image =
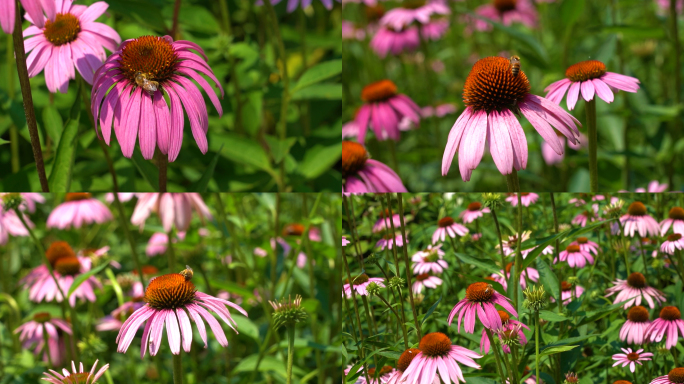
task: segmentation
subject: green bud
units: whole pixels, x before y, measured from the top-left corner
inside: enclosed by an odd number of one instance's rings
[[[300,295],[296,295],[295,300],[291,301],[291,295],[286,302],[284,298],[279,302],[268,301],[274,309],[273,316],[274,325],[276,329],[282,326],[287,326],[285,327],[293,326],[297,323],[306,319],[307,315],[303,308],[301,308],[301,302],[302,298]]]
[[[574,276],[571,276],[567,278],[567,282],[574,287],[575,286],[576,286],[579,280],[578,277]]]
[[[380,258],[376,253],[372,253],[364,260],[366,264],[378,264]]]
[[[7,193],[2,195],[2,203],[5,211],[15,210],[19,208],[24,201],[20,193]]]
[[[546,307],[547,301],[546,293],[542,284],[539,286],[528,286],[523,292],[525,299],[523,303],[523,306],[528,309],[534,311],[538,311]]]
[[[406,287],[406,285],[405,280],[397,276],[390,278],[389,283],[388,283],[390,288],[393,289],[401,289],[405,287]]]
[[[482,194],[483,206],[489,208],[493,210],[497,210],[501,208],[503,204],[501,199],[501,195],[497,193],[484,193]]]
[[[371,296],[375,296],[379,295],[381,287],[376,283],[375,282],[371,282],[371,283],[367,285],[366,289],[370,297]]]

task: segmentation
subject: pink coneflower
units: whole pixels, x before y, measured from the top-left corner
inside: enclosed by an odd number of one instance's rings
[[[519,240],[517,234],[508,236],[508,240],[503,240],[503,250],[505,255],[508,256],[514,255],[517,251],[517,246],[519,241],[523,242],[529,239],[532,231],[523,231]],[[529,249],[521,249],[522,258],[526,258],[527,255],[535,249],[531,248]],[[542,252],[546,255],[546,249]],[[499,245],[496,245],[496,248],[499,248]]]
[[[668,236],[666,241],[664,241],[660,248],[661,252],[674,256],[675,250],[684,250],[684,239],[680,233],[675,233]]]
[[[103,319],[99,320],[95,330],[102,331],[116,331],[120,330],[125,320],[129,317],[136,311],[145,305],[143,301],[143,295],[134,297],[132,301],[125,302],[120,306],[110,313],[112,315],[105,316]]]
[[[661,231],[661,236],[664,236],[671,227],[674,233],[684,234],[684,210],[680,207],[674,207],[669,210],[668,218],[664,220],[660,223]]]
[[[118,193],[118,197],[120,202],[127,202],[133,199],[137,194],[138,193]],[[105,201],[110,204],[115,202],[114,193],[107,193],[105,196]]]
[[[626,309],[634,305],[641,305],[642,295],[644,300],[648,303],[650,308],[654,308],[654,300],[660,304],[666,301],[666,298],[662,292],[652,287],[648,286],[645,276],[638,272],[632,272],[626,280],[615,280],[614,285],[606,290],[608,297],[616,293],[619,293],[615,298],[614,303],[618,303],[623,301],[628,300],[622,308]]]
[[[509,303],[509,299],[495,291],[491,285],[483,282],[476,282],[468,286],[466,290],[466,296],[454,306],[448,317],[448,324],[450,325],[455,315],[459,313],[458,322],[458,329],[460,333],[461,320],[465,317],[464,330],[468,333],[473,333],[476,319],[476,315],[485,327],[494,330],[498,329],[502,327],[501,319],[496,309],[495,304],[499,304],[501,306],[515,317],[518,316],[514,307]]]
[[[343,184],[342,193],[349,193],[408,192],[398,175],[390,168],[384,164],[376,160],[371,159],[363,145],[349,141],[342,141],[342,164]]]
[[[48,312],[40,312],[33,315],[33,319],[21,325],[14,330],[15,334],[20,333],[19,339],[26,348],[35,343],[38,344],[33,352],[37,355],[42,351],[44,360],[48,362],[48,356],[52,357],[52,363],[57,364],[61,363],[63,355],[63,341],[59,334],[58,329],[70,335],[72,334],[71,326],[65,320],[54,318]],[[47,349],[45,345],[45,332],[47,335]]]
[[[51,369],[49,371],[51,372],[44,372],[45,377],[41,379],[54,384],[94,384],[104,373],[109,368],[109,364],[107,364],[101,368],[95,373],[96,368],[99,361],[97,359],[88,373],[84,371],[83,362],[80,363],[80,369],[77,371],[74,361],[72,361],[72,372],[70,372],[66,369],[62,369],[62,374]]]
[[[535,193],[530,193],[523,192],[521,195],[521,202],[523,206],[528,207],[532,204],[536,203],[539,197],[539,195]],[[514,207],[516,207],[518,203],[518,197],[516,193],[511,193],[507,195],[505,200],[510,203]]]
[[[626,322],[623,325],[620,330],[619,337],[621,341],[625,341],[629,344],[643,344],[645,339],[644,336],[647,329],[651,322],[649,319],[649,312],[645,307],[638,305],[629,309]]]
[[[367,287],[370,283],[375,283],[381,287],[386,287],[383,283],[384,279],[382,278],[369,278],[365,273],[355,277],[353,280],[353,284],[350,285],[348,279],[345,279],[345,283],[343,287],[343,290],[347,298],[352,298],[352,286],[357,295],[368,296]]]
[[[435,231],[432,236],[432,243],[435,244],[439,241],[445,241],[447,235],[451,238],[456,238],[456,236],[462,236],[466,235],[470,231],[466,227],[462,225],[457,223],[449,216],[445,216],[438,221],[438,225]]]
[[[530,84],[522,69],[515,77],[512,73],[509,59],[501,57],[487,57],[476,62],[466,80],[463,93],[463,101],[467,107],[452,127],[445,150],[442,163],[442,176],[447,174],[457,150],[460,174],[464,181],[469,181],[473,170],[477,167],[481,160],[487,143],[498,170],[505,175],[512,173],[513,169],[520,170],[526,168],[528,155],[527,143],[525,134],[514,114],[522,113],[542,137],[558,154],[563,153],[563,147],[555,132],[554,128],[567,137],[570,142],[576,143],[579,132],[576,125],[580,123],[567,112],[548,100],[530,93]]]
[[[612,356],[612,359],[617,361],[613,364],[613,368],[614,367],[622,363],[622,367],[630,366],[630,371],[635,373],[635,364],[642,365],[641,361],[646,361],[650,360],[653,355],[652,353],[641,353],[645,350],[640,349],[635,352],[630,348],[620,348],[625,353],[621,354],[616,354]]]
[[[492,0],[490,4],[482,5],[475,10],[475,13],[483,17],[503,24],[508,26],[515,22],[520,23],[530,28],[535,28],[537,24],[537,12],[532,3],[528,0]],[[480,31],[489,31],[493,28],[491,24],[484,20],[470,17],[466,19],[472,24],[466,28],[466,33],[472,33],[472,29]]]
[[[45,19],[42,12],[45,12],[50,20],[55,21],[57,10],[55,1],[35,0],[20,0],[23,8],[28,14],[27,21],[30,16],[30,20],[35,20],[36,27],[43,28]],[[16,15],[16,1],[5,0],[1,2],[0,21],[0,26],[5,33],[12,34],[15,25]]]
[[[355,119],[359,126],[358,142],[364,143],[367,130],[369,123],[378,140],[392,139],[398,142],[400,138],[399,123],[405,116],[417,125],[420,120],[420,108],[406,95],[397,93],[397,87],[391,80],[382,80],[365,86],[362,91],[361,98],[365,104],[361,107],[356,115]]]
[[[155,232],[150,238],[146,247],[146,253],[149,258],[156,255],[164,254],[167,250],[168,238],[168,234],[161,232]]]
[[[124,323],[116,339],[118,352],[125,353],[130,345],[140,325],[147,321],[143,334],[141,344],[141,358],[145,356],[149,337],[150,351],[151,356],[156,355],[162,342],[162,330],[166,327],[171,352],[176,355],[180,354],[181,338],[184,351],[190,352],[192,341],[192,330],[189,315],[193,319],[207,348],[207,336],[202,318],[209,324],[220,345],[226,347],[228,343],[224,332],[220,324],[209,311],[214,312],[230,327],[237,332],[236,328],[237,324],[232,318],[225,306],[228,305],[242,314],[248,316],[247,312],[239,306],[229,301],[220,299],[204,293],[197,291],[189,276],[178,273],[171,273],[154,278],[150,281],[145,293],[145,305],[133,313]]]
[[[41,203],[41,204],[45,202],[45,197],[40,193],[18,193],[21,198],[21,203],[18,207],[22,210],[28,210],[28,212],[33,213],[36,207],[36,203]],[[12,194],[17,195],[17,193],[4,193],[0,193],[0,200],[5,196]],[[2,205],[0,205],[0,210],[2,209]]]
[[[96,199],[89,193],[67,193],[65,197],[65,202],[57,206],[50,214],[47,220],[47,228],[67,229],[71,227],[78,228],[86,224],[96,223],[100,224],[113,219],[111,212],[103,203]]]
[[[27,228],[23,225],[15,210],[5,210],[5,208],[0,205],[0,245],[4,245],[7,244],[10,235],[15,237],[20,236],[24,237],[29,235]],[[22,213],[23,217],[30,229],[35,225]]]
[[[639,236],[643,237],[654,236],[659,236],[660,228],[657,222],[654,218],[647,214],[647,209],[643,203],[637,201],[630,204],[628,208],[628,213],[619,218],[624,227],[624,235],[627,236],[634,237],[634,233],[637,232]]]
[[[312,0],[288,0],[287,5],[287,12],[290,13],[294,12],[301,3],[301,8],[307,8],[312,4]],[[333,0],[319,0],[328,10],[332,9],[333,5]],[[271,5],[275,5],[281,2],[281,0],[270,0]],[[254,3],[257,5],[263,5],[265,0],[258,0]],[[337,0],[338,2],[341,0]]]
[[[573,298],[573,293],[575,299],[579,298],[585,290],[581,285],[575,285],[573,290],[573,285],[565,281],[561,281],[561,299],[564,305],[569,304]],[[555,300],[552,296],[550,299],[551,302],[555,302]]]
[[[52,243],[46,252],[46,256],[52,267],[56,278],[62,290],[66,294],[75,278],[91,269],[92,263],[89,257],[77,257],[67,242],[57,241]],[[28,275],[21,280],[21,284],[26,284],[29,289],[29,299],[36,302],[54,300],[61,302],[63,298],[48,269],[45,265],[40,265],[32,270]],[[69,305],[75,306],[77,298],[94,302],[96,298],[94,288],[102,288],[101,283],[93,276],[89,276],[69,297]]]
[[[484,213],[491,213],[490,209],[486,207],[483,208],[481,203],[477,202],[473,202],[468,205],[467,209],[460,213],[459,217],[461,218],[464,223],[470,223],[483,216]]]
[[[652,380],[649,384],[679,384],[684,383],[684,368],[678,367],[671,370],[668,375],[658,377]]]
[[[112,123],[124,157],[131,158],[137,137],[140,141],[140,149],[145,159],[152,159],[157,145],[163,155],[168,155],[168,161],[175,161],[180,151],[183,137],[184,119],[184,108],[187,113],[194,139],[202,153],[208,152],[207,132],[208,128],[208,116],[204,99],[198,88],[191,80],[195,80],[207,94],[221,117],[222,107],[212,87],[199,73],[208,76],[224,94],[220,83],[207,63],[204,51],[196,43],[181,40],[175,41],[169,36],[160,37],[143,36],[136,39],[126,40],[94,74],[91,103],[96,128],[98,123],[106,144],[110,144]],[[170,109],[164,98],[169,99]]]
[[[457,106],[453,103],[443,103],[435,106],[426,106],[421,108],[421,116],[425,118],[432,117],[432,116],[441,117],[457,112]]]
[[[510,318],[510,315],[504,311],[499,310],[497,311],[503,325],[501,329],[502,332],[506,332],[510,334],[515,332],[520,344],[523,345],[527,343],[527,340],[521,328],[530,329],[526,325],[516,320]],[[491,345],[485,329],[483,329],[480,343],[481,353],[488,354]],[[511,353],[510,347],[506,345],[502,345],[502,348],[505,353]]]
[[[641,193],[659,193],[666,192],[668,188],[668,184],[666,183],[661,184],[656,180],[652,180],[648,185],[647,189],[643,188],[637,188],[634,192]]]
[[[431,40],[436,41],[440,39],[445,35],[448,30],[450,24],[448,19],[441,17],[434,17],[432,20],[425,24],[421,25],[420,29],[420,33],[421,37],[425,40]],[[444,70],[444,66],[442,62],[441,61],[433,61],[432,67],[435,72],[441,72]]]
[[[590,220],[592,222],[598,220],[598,212],[599,208],[598,204],[593,204],[591,210],[586,210],[573,218],[571,222],[574,225],[578,225],[584,228]]]
[[[526,279],[528,279],[535,283],[538,282],[540,276],[537,270],[533,268],[529,267],[522,271],[520,275],[520,285],[524,290],[526,287]],[[496,282],[502,285],[505,291],[507,291],[507,282],[510,277],[510,271],[513,265],[513,262],[510,262],[506,265],[505,272],[501,269],[500,274],[495,273],[490,276]],[[502,277],[506,275],[506,278]]]
[[[403,247],[405,243],[408,243],[408,240],[405,241],[401,233],[397,232],[394,235],[387,233],[379,240],[377,241],[376,246],[383,250],[387,247],[387,248],[391,250],[395,244],[399,247]]]
[[[392,9],[385,14],[380,20],[381,25],[389,26],[395,29],[400,29],[413,23],[424,24],[429,23],[432,15],[446,15],[450,14],[450,8],[445,4],[438,0],[427,1],[406,2],[400,7]]]
[[[347,238],[343,236],[342,239],[342,245],[343,247],[346,246],[351,243]]]
[[[449,337],[442,333],[434,332],[423,336],[419,344],[419,348],[420,352],[414,357],[402,375],[401,380],[409,384],[414,384],[420,381],[421,384],[431,384],[433,376],[441,379],[444,384],[448,384],[453,383],[457,384],[461,381],[466,382],[458,363],[477,369],[482,368],[472,359],[477,359],[483,357],[476,353],[460,346],[452,345]]]
[[[441,244],[434,246],[428,245],[427,249],[418,252],[412,256],[413,267],[412,268],[414,274],[422,274],[430,272],[437,274],[441,273],[448,267],[448,263],[442,259],[445,253],[441,249]]]
[[[654,0],[662,13],[666,13],[669,12],[670,8],[670,0]],[[683,8],[684,10],[684,0],[677,0],[675,8],[677,13],[681,15]]]
[[[419,47],[420,43],[419,28],[416,26],[410,26],[402,29],[396,30],[388,26],[380,27],[371,40],[369,46],[376,54],[382,58],[386,57],[388,53],[395,55],[407,52],[413,52]]]
[[[361,41],[365,40],[366,34],[365,30],[362,28],[358,28],[352,21],[342,20],[342,39],[350,40],[352,39]]]
[[[593,100],[595,94],[607,103],[611,103],[614,99],[613,91],[623,90],[624,91],[634,93],[639,89],[639,80],[635,78],[611,72],[606,72],[606,67],[604,63],[596,60],[587,60],[571,65],[565,72],[566,79],[560,80],[549,85],[545,90],[547,93],[546,98],[559,105],[567,90],[567,106],[569,110],[573,110],[581,92],[582,97],[587,101]]]
[[[396,371],[390,366],[384,366],[378,370],[374,367],[372,368],[368,368],[367,373],[369,381],[366,380],[366,374],[362,373],[358,376],[354,384],[383,384],[387,383],[390,378]],[[349,366],[344,370],[345,376],[349,375],[350,372],[353,367]],[[364,368],[360,366],[357,372],[361,372]]]
[[[592,264],[595,262],[589,251],[583,251],[578,244],[571,244],[566,247],[565,251],[560,251],[558,259],[554,259],[554,263],[566,261],[571,268],[584,268],[587,263]]]
[[[390,373],[385,384],[402,384],[403,382],[401,379],[403,374],[415,357],[421,352],[420,349],[415,348],[411,348],[404,351],[400,356],[397,362],[396,369]],[[431,382],[426,384],[440,384],[440,380],[437,374]]]
[[[423,274],[418,274],[415,278],[413,285],[413,293],[421,293],[424,287],[435,289],[437,286],[441,285],[443,281],[439,277],[431,275],[427,273],[421,273]]]
[[[579,237],[569,245],[579,245],[581,251],[589,252],[590,253],[594,253],[594,255],[598,255],[598,244],[589,240],[585,237]]]
[[[137,203],[131,218],[131,223],[138,226],[142,229],[146,220],[152,212],[156,212],[159,216],[165,231],[169,232],[175,224],[176,231],[185,232],[189,227],[193,211],[197,214],[203,223],[205,218],[212,219],[209,209],[203,201],[201,195],[197,193],[145,193],[139,194]]]
[[[72,1],[56,2],[56,15],[50,20],[39,13],[39,18],[43,18],[38,26],[38,20],[27,15],[27,19],[33,24],[23,31],[23,37],[33,36],[24,41],[26,54],[32,51],[27,58],[29,77],[34,77],[45,69],[45,80],[49,91],[53,93],[57,92],[66,93],[70,79],[75,79],[75,67],[88,84],[92,84],[95,72],[107,57],[104,48],[112,52],[116,50],[121,40],[117,32],[106,24],[94,22],[108,9],[108,4],[102,1],[94,3],[86,8],[82,5],[72,5]],[[50,2],[42,0],[43,4]]]
[[[400,217],[398,213],[393,213],[390,218],[389,208],[385,210],[380,212],[379,215],[379,219],[375,223],[371,231],[374,233],[384,232],[383,231],[391,229],[393,224],[395,229],[400,227],[401,223]]]
[[[665,347],[669,349],[677,345],[678,337],[678,330],[684,337],[684,322],[681,318],[681,312],[676,306],[667,306],[662,308],[658,318],[651,323],[646,330],[644,339],[654,342],[658,342],[662,341],[663,337],[667,335]]]

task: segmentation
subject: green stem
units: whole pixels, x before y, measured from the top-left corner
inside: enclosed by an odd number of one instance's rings
[[[505,260],[505,256],[503,248],[502,239],[499,222],[494,209],[492,207],[491,209],[491,213],[495,223],[495,227],[497,232],[497,236],[499,241],[499,247],[501,258],[501,269],[505,271],[506,264]]]
[[[290,100],[289,85],[289,78],[286,53],[284,43],[281,34],[276,13],[271,3],[272,0],[265,0],[264,3],[269,13],[273,23],[272,25],[282,66],[282,71],[283,89],[281,99],[281,107],[280,116],[277,128],[280,140],[285,141],[287,134],[287,117],[288,105]],[[285,178],[284,159],[280,165],[280,174],[281,182],[279,185],[280,188],[284,188]]]
[[[501,383],[506,383],[507,381],[507,377],[503,374],[503,370],[501,364],[501,358],[498,352],[497,346],[494,342],[494,341],[491,330],[485,327],[485,331],[489,340],[490,344],[490,348],[491,348],[495,356],[497,371],[501,379]]]
[[[359,354],[361,359],[365,360],[364,342],[364,338],[363,331],[360,318],[360,314],[356,297],[356,293],[355,289],[351,289],[351,293],[355,316],[356,316],[356,321],[358,325],[359,337],[361,339],[361,343],[359,346]],[[347,280],[352,288],[354,279],[352,277],[347,260],[345,251],[345,247],[341,247],[342,253],[342,258],[347,275]],[[364,373],[366,377],[366,382],[370,384],[368,373],[367,364],[364,362]],[[344,300],[348,300],[345,296]]]
[[[507,175],[506,176],[507,186],[509,194],[510,193],[519,193],[520,191],[519,178],[518,180],[517,172],[514,168],[511,173]]]
[[[55,368],[52,357],[48,342],[48,340],[49,342],[47,330],[46,332],[44,325],[43,328],[44,348],[45,350],[48,358],[49,366],[54,369]]]
[[[520,281],[522,262],[521,246],[523,229],[522,224],[522,208],[521,193],[517,193],[517,200],[518,201],[517,208],[518,229],[517,238],[517,245],[515,261],[515,272],[513,288],[513,303],[516,310],[519,308],[518,304],[518,293],[520,285],[519,281]]]
[[[168,238],[167,247],[167,254],[169,270],[169,273],[176,273],[176,261],[175,254],[172,241],[173,237],[173,227],[167,234]]]
[[[396,317],[398,322],[401,326],[402,331],[403,333],[405,350],[409,348],[408,343],[408,338],[407,334],[406,325],[402,323],[402,320],[399,315],[396,311],[385,299],[385,298],[380,295],[376,296],[380,299],[395,316]]]
[[[535,359],[536,365],[535,363],[536,373],[536,384],[539,384],[539,379],[540,375],[539,368],[540,364],[539,347],[539,329],[540,327],[539,310],[535,311]]]
[[[598,182],[597,146],[597,137],[596,114],[596,103],[595,98],[585,103],[586,118],[588,142],[589,156],[590,187],[592,193],[596,193],[599,191]]]
[[[178,40],[180,36],[179,30],[178,27],[178,21],[181,3],[181,0],[175,0],[174,8],[173,12],[172,27],[169,34],[174,40]]]
[[[167,156],[163,154],[159,151],[156,152],[158,171],[159,169],[158,175],[159,173],[158,182],[158,189],[161,194],[167,192],[167,176],[168,160]]]
[[[240,80],[237,74],[235,58],[230,52],[226,52],[230,69],[231,80],[233,83],[236,106],[235,115],[235,122],[236,132],[243,133],[243,129],[242,106],[243,104],[240,85]],[[222,17],[224,23],[225,33],[229,36],[233,36],[232,26],[228,4],[228,0],[221,0],[219,1]]]
[[[40,181],[42,192],[49,192],[49,188],[44,165],[42,151],[39,137],[34,108],[30,83],[27,69],[21,17],[22,13],[21,2],[15,1],[16,5],[15,22],[14,30],[12,35],[13,39],[17,69],[22,93],[23,103],[29,134],[38,175]]]
[[[180,351],[178,355],[172,355],[173,357],[173,376],[174,384],[183,384],[182,362]]]
[[[422,339],[422,333],[415,306],[414,301],[413,286],[410,271],[410,264],[409,262],[407,246],[402,246],[406,278],[408,284],[409,298],[412,309],[418,339]],[[406,229],[404,217],[403,202],[402,194],[397,192],[397,197],[399,206],[399,210],[401,229],[402,237],[406,242]],[[389,204],[390,196],[389,192],[386,196]],[[389,220],[392,224],[393,233],[394,231],[393,220]],[[392,214],[390,205],[390,218]],[[399,267],[397,264],[397,270]]]
[[[292,384],[292,371],[294,355],[294,349],[295,329],[295,325],[289,325],[287,328],[288,345],[287,366],[287,384]]]
[[[142,286],[145,290],[145,281],[143,275],[141,263],[140,263],[134,240],[128,226],[127,217],[125,213],[123,205],[120,200],[117,192],[114,192],[115,205],[118,211],[118,217],[125,236],[129,244],[131,249],[131,254]]]

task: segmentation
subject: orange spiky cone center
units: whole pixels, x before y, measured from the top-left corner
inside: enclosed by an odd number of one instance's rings
[[[483,110],[489,113],[495,110],[499,111],[512,108],[530,92],[530,85],[524,71],[520,70],[517,76],[513,75],[508,59],[501,57],[486,57],[476,62],[467,77],[463,92],[463,100],[465,105],[471,107],[477,111]]]
[[[385,79],[369,84],[364,87],[362,91],[361,98],[364,102],[370,103],[377,102],[381,102],[386,100],[396,95],[397,93],[397,87],[392,81]]]
[[[151,280],[146,290],[144,300],[152,307],[158,309],[175,309],[186,305],[194,301],[196,289],[191,280],[187,280],[182,274],[176,273],[172,273],[157,277]]]
[[[434,332],[426,335],[422,338],[419,344],[419,349],[427,356],[434,357],[438,357],[445,356],[451,349],[451,341],[449,337],[442,333],[438,332]]]
[[[140,72],[145,75],[148,80],[156,81],[161,83],[170,79],[174,73],[179,62],[178,55],[175,51],[171,43],[162,37],[150,36],[142,36],[127,43],[122,49],[119,61],[121,71],[130,81],[135,82],[136,74]]]
[[[567,68],[566,73],[566,77],[574,82],[585,81],[596,78],[600,77],[606,73],[606,68],[605,64],[599,61],[595,60],[587,60],[574,64]]]
[[[77,17],[70,13],[57,13],[54,21],[48,20],[45,21],[45,28],[43,32],[46,39],[55,46],[60,46],[71,42],[75,40],[81,30],[80,22]]]

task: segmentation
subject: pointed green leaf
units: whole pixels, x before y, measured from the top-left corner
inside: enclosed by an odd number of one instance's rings
[[[304,88],[342,73],[342,60],[333,60],[321,63],[309,69],[304,73],[296,84],[291,90],[293,93],[300,89]]]
[[[49,187],[51,192],[68,192],[70,188],[73,164],[77,145],[76,139],[78,136],[79,125],[81,113],[81,99],[77,96],[71,108],[69,120],[66,123],[61,135],[55,156],[51,172],[48,178]],[[79,82],[79,86],[76,94],[79,95],[81,91],[81,82]]]
[[[108,267],[109,263],[105,262],[104,263],[95,268],[77,276],[71,285],[69,290],[67,294],[67,298],[70,297],[73,292],[86,280],[90,277],[100,272]]]

